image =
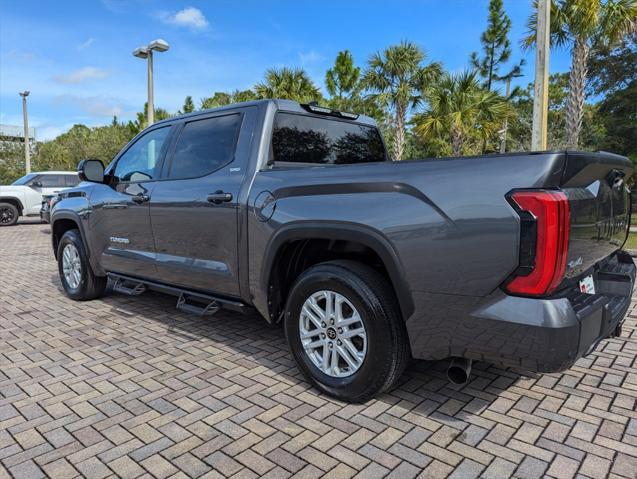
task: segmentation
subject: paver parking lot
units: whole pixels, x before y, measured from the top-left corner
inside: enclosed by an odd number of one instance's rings
[[[594,353],[563,374],[533,375],[476,363],[469,383],[461,388],[445,381],[446,362],[416,363],[408,369],[397,389],[363,405],[346,405],[316,392],[303,380],[286,346],[282,329],[268,326],[260,317],[221,312],[208,319],[175,311],[175,298],[153,293],[136,298],[110,294],[101,300],[80,303],[67,299],[62,292],[50,246],[49,226],[34,223],[0,229],[0,478],[75,477],[315,477],[485,477],[637,477],[637,312],[632,304],[622,337],[604,341]]]

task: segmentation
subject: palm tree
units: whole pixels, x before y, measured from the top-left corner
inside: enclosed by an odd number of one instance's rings
[[[551,9],[551,45],[571,48],[571,69],[569,77],[569,93],[566,110],[566,135],[567,145],[574,148],[578,147],[584,109],[586,83],[588,74],[587,64],[591,47],[596,44],[612,46],[623,39],[627,34],[637,31],[637,0],[552,0]],[[535,40],[535,31],[537,23],[537,15],[535,12],[528,21],[529,31],[524,41],[525,46],[531,46]]]
[[[264,82],[259,83],[255,85],[254,90],[258,97],[263,98],[277,98],[294,100],[300,103],[308,103],[312,101],[320,101],[322,96],[319,90],[309,77],[305,71],[299,68],[292,68],[284,67],[279,69],[273,68],[266,71]]]
[[[368,68],[363,77],[363,85],[372,92],[371,97],[376,99],[382,105],[389,110],[393,117],[392,120],[394,133],[393,146],[393,158],[397,161],[402,160],[405,146],[405,131],[406,119],[410,109],[418,105],[421,101],[422,97],[421,93],[437,80],[441,73],[442,68],[440,63],[431,63],[427,65],[423,65],[426,55],[418,46],[410,42],[403,41],[399,45],[391,46],[381,53],[377,52],[369,59]]]
[[[427,140],[451,140],[452,156],[460,156],[466,148],[467,139],[477,139],[479,144],[496,133],[501,127],[503,120],[508,116],[510,108],[506,100],[497,93],[486,89],[480,85],[476,72],[466,71],[456,75],[445,73],[441,80],[427,90],[426,98],[428,107],[421,113],[414,115],[415,133]]]

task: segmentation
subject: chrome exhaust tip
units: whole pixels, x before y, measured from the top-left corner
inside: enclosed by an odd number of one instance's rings
[[[468,359],[460,358],[453,358],[447,370],[447,378],[452,384],[461,385],[465,384],[468,380],[471,372],[472,360]]]

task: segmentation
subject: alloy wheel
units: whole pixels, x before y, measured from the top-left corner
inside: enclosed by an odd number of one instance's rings
[[[71,244],[68,244],[64,247],[63,252],[62,263],[64,276],[67,283],[72,289],[77,289],[81,281],[81,263],[79,253],[75,245]]]
[[[324,373],[332,377],[347,377],[355,373],[362,365],[367,352],[367,335],[363,321],[359,313],[350,301],[343,295],[333,291],[323,290],[314,293],[306,299],[302,307],[299,319],[299,331],[301,342],[305,352],[315,366]]]
[[[15,217],[15,213],[14,210],[8,207],[2,207],[4,208],[0,208],[0,223],[5,224],[10,224],[14,221]]]

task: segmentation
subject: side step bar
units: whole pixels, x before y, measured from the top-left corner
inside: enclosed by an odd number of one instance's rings
[[[113,291],[135,296],[148,290],[152,290],[176,296],[179,298],[176,306],[178,310],[201,315],[211,315],[217,312],[221,308],[227,309],[246,314],[254,311],[254,309],[241,301],[226,298],[209,294],[192,291],[186,289],[146,280],[116,273],[107,273],[108,278],[114,282]]]
[[[113,291],[119,293],[131,296],[138,296],[144,293],[148,289],[142,282],[126,280],[120,277],[114,280]]]
[[[176,307],[176,309],[184,312],[196,314],[202,316],[215,314],[220,308],[220,306],[217,300],[213,300],[204,305],[197,302],[191,303],[186,302],[192,297],[187,293],[182,292],[179,297]]]

